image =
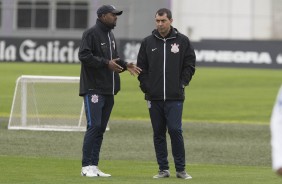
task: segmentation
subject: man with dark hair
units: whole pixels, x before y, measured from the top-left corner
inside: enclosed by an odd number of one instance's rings
[[[140,73],[140,68],[131,63],[128,63],[120,59],[118,55],[114,35],[111,30],[116,26],[117,16],[121,15],[123,11],[117,10],[113,5],[102,5],[97,11],[98,18],[95,25],[83,33],[82,39],[79,51],[79,58],[81,62],[80,87],[79,95],[84,97],[85,110],[87,121],[87,129],[85,133],[82,151],[83,151],[81,176],[93,177],[97,176],[106,177],[112,176],[99,170],[98,166],[100,150],[102,143],[103,137],[114,103],[114,95],[116,95],[120,89],[120,82],[119,73],[125,70],[127,70],[133,75]]]
[[[184,179],[191,179],[192,177],[185,172],[185,155],[184,142],[182,134],[182,118],[183,104],[185,97],[184,89],[190,82],[195,71],[195,64],[196,56],[188,38],[184,35],[179,33],[177,29],[171,26],[172,20],[173,22],[171,11],[164,8],[157,11],[155,17],[156,28],[152,33],[152,34],[144,39],[141,44],[137,59],[137,66],[141,68],[142,70],[138,78],[141,90],[145,93],[145,99],[147,100],[153,131],[153,136],[156,156],[159,167],[159,173],[152,178],[165,178],[170,176],[168,160],[167,158],[168,154],[167,149],[166,134],[167,128],[171,139],[172,153],[174,160],[176,172],[176,177]]]

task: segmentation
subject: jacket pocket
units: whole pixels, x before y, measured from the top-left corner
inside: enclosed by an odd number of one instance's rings
[[[142,82],[140,85],[140,89],[141,89],[143,93],[148,93],[148,86],[147,82]]]
[[[179,94],[181,98],[184,97],[185,97],[185,86],[182,81],[180,81],[179,88]]]
[[[106,43],[103,43],[103,45],[101,45],[101,49],[104,56],[107,56],[108,55],[108,51],[109,49]]]

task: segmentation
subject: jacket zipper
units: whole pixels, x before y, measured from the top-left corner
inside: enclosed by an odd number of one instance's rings
[[[164,43],[164,63],[163,67],[164,65],[163,71],[164,79],[163,77],[164,83],[163,87],[164,85],[164,102],[166,99],[166,79],[165,81],[166,75],[165,73],[166,69],[166,39],[163,39]]]
[[[161,38],[156,35],[155,35],[157,38],[164,41],[164,69],[163,67],[164,71],[163,70],[164,74],[163,72],[164,78],[163,77],[164,84],[164,90],[163,88],[164,92],[164,102],[166,99],[166,82],[165,77],[166,77],[165,73],[166,65],[166,40],[171,39],[173,39],[177,37],[162,38]]]
[[[112,61],[112,49],[110,35],[108,31],[108,35],[110,50],[110,57]],[[114,76],[114,72],[113,70],[112,75],[113,79],[112,77],[113,83],[113,89],[112,93],[114,96],[115,84]]]

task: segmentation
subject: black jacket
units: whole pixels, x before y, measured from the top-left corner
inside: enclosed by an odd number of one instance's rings
[[[81,63],[80,84],[80,88],[79,95],[82,96],[86,94],[91,93],[107,95],[113,95],[117,94],[120,89],[120,79],[119,74],[108,69],[108,62],[112,59],[119,58],[117,51],[115,39],[113,34],[109,28],[98,19],[97,18],[96,24],[91,28],[87,30],[83,33],[81,44],[79,50],[78,56]],[[120,60],[118,64],[120,64],[126,70],[126,62]]]
[[[145,100],[184,100],[185,96],[184,87],[188,85],[195,71],[195,63],[196,59],[194,50],[190,43],[189,39],[184,35],[180,33],[176,29],[172,27],[170,34],[166,38],[162,38],[156,29],[154,30],[151,35],[147,37],[142,41],[137,60],[137,66],[141,68],[142,70],[141,74],[137,77],[140,82],[140,86],[141,90],[145,93]]]

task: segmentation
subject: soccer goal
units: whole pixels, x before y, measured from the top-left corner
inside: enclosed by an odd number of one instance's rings
[[[79,77],[49,76],[39,76],[23,75],[17,79],[11,110],[8,127],[8,129],[44,130],[57,131],[84,131],[86,128],[86,120],[84,110],[83,98],[78,96],[79,88]]]

